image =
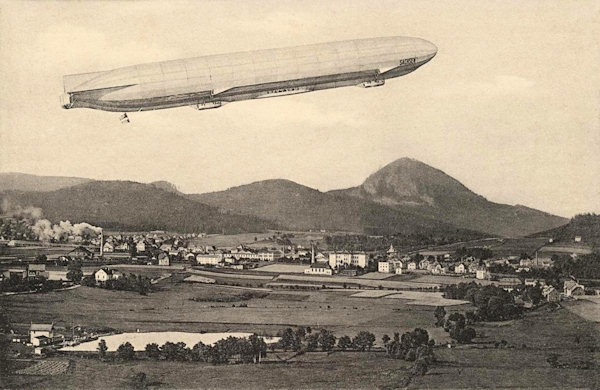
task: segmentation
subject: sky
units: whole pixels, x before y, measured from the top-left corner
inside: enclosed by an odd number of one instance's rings
[[[260,180],[282,177],[324,191],[360,185],[370,173],[401,157],[412,157],[445,172],[493,202],[524,205],[567,217],[584,212],[600,212],[600,1],[453,1],[366,1],[245,1],[186,2],[122,1],[0,2],[0,172],[9,172],[140,181],[168,180],[188,194],[215,191]],[[118,113],[84,109],[62,110],[59,103],[63,75],[106,70],[142,63],[248,50],[255,50],[341,40],[387,36],[422,37],[436,44],[439,53],[432,61],[409,75],[387,81],[384,87],[366,89],[349,87],[285,97],[232,103],[215,110],[197,111],[189,107],[130,114],[131,124],[121,125]]]

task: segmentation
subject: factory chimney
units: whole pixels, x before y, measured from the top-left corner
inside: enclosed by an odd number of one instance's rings
[[[311,243],[311,264],[314,264],[315,262],[314,245],[315,244]]]
[[[101,229],[100,234],[100,247],[99,249],[100,257],[103,257],[103,232]]]

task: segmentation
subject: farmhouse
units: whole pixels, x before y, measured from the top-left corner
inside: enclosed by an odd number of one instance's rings
[[[408,263],[407,268],[409,271],[412,270],[416,270],[417,268],[417,263],[414,261],[412,261]]]
[[[94,274],[94,278],[96,282],[105,282],[109,280],[116,279],[120,278],[122,275],[120,272],[112,269],[105,268],[101,268],[101,269],[95,272]]]
[[[78,246],[78,247],[74,249],[68,253],[68,256],[75,258],[82,259],[92,259],[93,257],[93,252],[82,246]]]
[[[454,269],[454,272],[458,274],[462,274],[466,273],[467,270],[464,264],[462,263],[460,263],[456,265]]]
[[[53,323],[49,324],[37,324],[31,323],[29,332],[30,336],[30,342],[35,346],[45,345],[49,344],[54,336],[54,328]]]
[[[564,282],[563,291],[564,295],[568,297],[575,296],[579,296],[584,295],[584,286],[572,280],[567,280]]]

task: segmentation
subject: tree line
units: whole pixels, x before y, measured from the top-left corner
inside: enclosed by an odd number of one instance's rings
[[[145,348],[145,354],[147,358],[155,360],[198,362],[203,362],[215,364],[226,364],[232,359],[237,358],[236,360],[242,363],[259,363],[261,358],[267,357],[267,345],[263,338],[255,334],[247,338],[240,338],[231,336],[220,340],[212,345],[207,345],[200,341],[191,348],[187,347],[185,343],[181,342],[175,343],[171,342],[167,342],[161,346],[155,343],[147,344]],[[114,355],[116,359],[127,361],[136,359],[134,348],[131,343],[125,342],[120,345]],[[105,341],[102,339],[99,343],[97,349],[100,358],[104,360],[106,358],[108,349]]]

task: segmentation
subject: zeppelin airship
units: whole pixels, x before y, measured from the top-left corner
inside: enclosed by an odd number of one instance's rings
[[[384,85],[385,80],[405,75],[412,72],[432,59],[437,54],[437,47],[427,40],[410,37],[387,37],[383,38],[360,39],[264,50],[240,52],[134,65],[105,71],[64,76],[64,94],[60,97],[63,109],[86,108],[125,113],[137,111],[144,111],[189,106],[199,109],[217,108],[229,102],[297,94],[338,87],[355,86],[366,88]]]

